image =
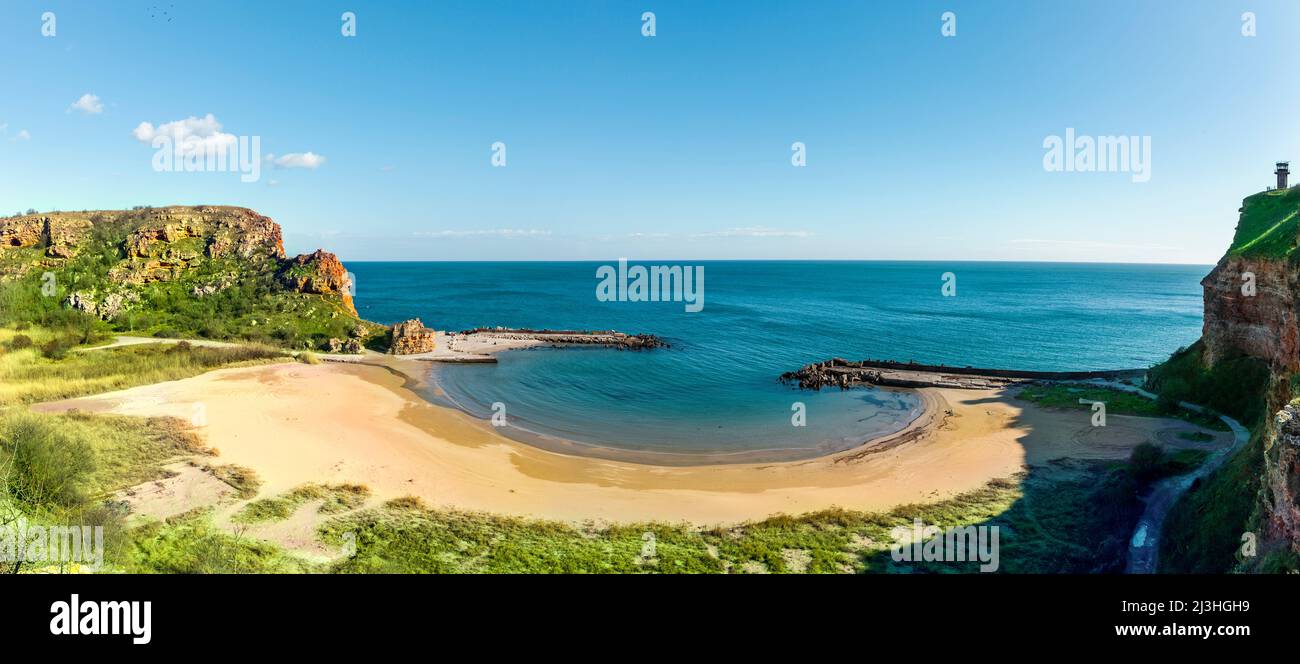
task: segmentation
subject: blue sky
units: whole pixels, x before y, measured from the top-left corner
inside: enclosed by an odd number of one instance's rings
[[[560,260],[781,258],[1035,260],[1210,263],[1218,259],[1231,237],[1241,199],[1271,183],[1273,160],[1300,157],[1300,89],[1293,76],[1300,36],[1300,4],[1292,2],[747,2],[327,2],[6,2],[0,18],[0,210],[109,209],[145,204],[228,204],[252,207],[282,223],[291,253],[325,247],[347,260]],[[265,153],[295,156],[284,169],[268,161],[256,183],[230,173],[155,172],[152,147],[132,132],[210,114],[230,136],[259,136]],[[1069,127],[1082,135],[1150,136],[1150,181],[1136,184],[1128,173],[1046,172],[1043,141]],[[357,36],[340,35],[344,11],[356,12]],[[807,166],[791,166],[791,143],[806,144]],[[505,142],[507,167],[493,168],[491,144]],[[1257,36],[1243,38],[1241,14],[1255,12]],[[956,37],[940,35],[944,11],[956,14]],[[644,11],[656,13],[656,36],[641,35]],[[42,12],[54,12],[56,36],[42,36]]]

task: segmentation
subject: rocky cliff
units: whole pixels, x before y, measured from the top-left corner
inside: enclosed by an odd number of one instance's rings
[[[358,326],[369,335],[370,325],[358,320],[351,296],[348,273],[335,255],[322,251],[287,259],[280,226],[270,218],[245,208],[222,206],[176,206],[118,211],[55,212],[0,218],[0,285],[36,287],[45,281],[63,306],[90,313],[121,329],[169,334],[209,332],[200,336],[261,338],[289,345],[326,348],[330,338],[356,338]],[[37,312],[49,308],[41,300],[27,298]],[[23,313],[8,312],[10,318]]]
[[[1300,256],[1297,252],[1297,238],[1300,233],[1300,187],[1263,192],[1244,199],[1233,243],[1226,254],[1202,281],[1204,306],[1202,363],[1209,369],[1243,356],[1267,362],[1271,373],[1270,387],[1257,397],[1266,402],[1267,412],[1278,414],[1253,425],[1263,428],[1261,439],[1264,448],[1260,502],[1266,538],[1285,543],[1300,554],[1300,418],[1292,404],[1292,379],[1300,370],[1300,328],[1296,325],[1300,293]]]
[[[1211,364],[1224,357],[1238,353],[1261,359],[1283,371],[1294,372],[1300,369],[1300,330],[1297,326],[1297,296],[1300,292],[1300,274],[1288,260],[1267,257],[1232,255],[1223,257],[1213,270],[1202,280],[1204,299],[1203,337],[1206,361]]]

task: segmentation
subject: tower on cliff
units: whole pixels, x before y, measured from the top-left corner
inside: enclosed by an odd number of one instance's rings
[[[1277,178],[1277,189],[1287,189],[1287,181],[1289,173],[1289,162],[1277,162],[1276,167],[1275,174]]]

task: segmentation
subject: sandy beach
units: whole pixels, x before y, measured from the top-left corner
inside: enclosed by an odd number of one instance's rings
[[[1104,430],[1090,427],[1088,411],[1057,411],[1024,404],[994,390],[925,389],[926,414],[900,433],[842,453],[807,461],[670,467],[602,460],[541,450],[502,436],[488,424],[452,409],[431,405],[406,388],[406,377],[385,367],[351,363],[283,364],[219,370],[198,377],[34,406],[35,411],[58,412],[70,409],[140,416],[165,415],[189,419],[201,412],[196,428],[220,454],[212,463],[252,467],[264,481],[260,496],[271,496],[309,482],[353,482],[370,487],[376,501],[414,494],[433,506],[572,521],[663,521],[717,524],[764,518],[777,513],[795,514],[832,507],[871,510],[944,499],[1059,457],[1122,458],[1139,442],[1154,439],[1176,441],[1175,431],[1195,428],[1179,420],[1112,416]]]

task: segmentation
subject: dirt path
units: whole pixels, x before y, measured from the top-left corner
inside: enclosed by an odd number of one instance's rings
[[[127,346],[147,344],[174,344],[184,341],[194,346],[213,347],[236,347],[242,344],[229,342],[195,339],[180,339],[130,336],[117,336],[112,343],[92,347],[76,348],[73,352],[87,352]]]
[[[1196,480],[1204,478],[1223,464],[1230,455],[1240,449],[1249,439],[1250,431],[1234,419],[1220,414],[1220,419],[1230,428],[1234,436],[1232,445],[1215,451],[1193,472],[1169,478],[1156,483],[1146,500],[1144,511],[1130,540],[1128,558],[1125,572],[1129,574],[1153,574],[1158,570],[1159,544],[1164,522],[1172,508]],[[1141,395],[1154,400],[1157,395],[1137,387],[1120,383],[1102,382],[1105,386]],[[1180,407],[1190,411],[1202,413],[1207,411],[1204,407],[1186,402],[1180,402]]]

